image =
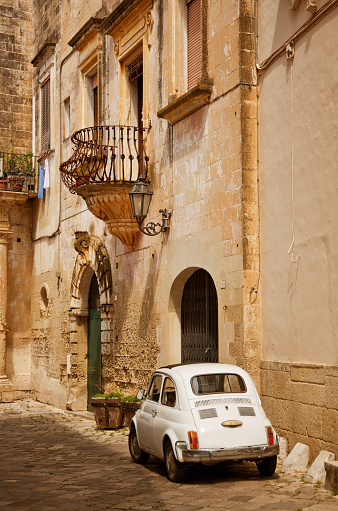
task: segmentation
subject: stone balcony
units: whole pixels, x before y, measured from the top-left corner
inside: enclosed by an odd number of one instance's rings
[[[83,197],[89,210],[97,217],[105,222],[110,233],[115,236],[125,245],[132,246],[139,229],[137,222],[133,216],[129,196],[129,192],[133,183],[141,176],[147,179],[149,159],[146,153],[146,137],[148,130],[142,127],[113,125],[114,126],[99,126],[82,129],[74,133],[71,139],[74,145],[74,153],[67,161],[61,164],[60,169],[63,182],[70,191]]]

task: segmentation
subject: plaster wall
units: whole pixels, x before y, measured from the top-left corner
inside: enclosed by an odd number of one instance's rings
[[[337,185],[336,166],[335,133],[337,106],[333,100],[338,82],[334,66],[334,41],[338,22],[337,13],[333,12],[296,43],[294,62],[289,64],[284,56],[276,61],[262,77],[259,100],[259,126],[261,197],[261,247],[263,303],[264,358],[288,361],[329,364],[337,363],[338,353],[336,340],[338,323],[335,313],[337,306],[337,296],[335,292],[337,277],[338,240],[333,220],[338,213],[335,192]],[[294,243],[292,255],[288,253],[292,240],[292,226],[294,226]],[[292,173],[292,150],[294,169]],[[291,112],[291,98],[294,104]]]
[[[337,152],[335,140],[337,112],[336,94],[337,80],[335,42],[338,25],[337,9],[334,9],[295,43],[294,60],[287,60],[284,54],[259,75],[258,120],[261,229],[260,234],[262,309],[262,352],[261,375],[263,403],[268,415],[281,435],[288,439],[290,451],[298,441],[311,445],[311,462],[322,449],[338,453],[337,371],[338,354],[337,337],[337,274],[338,240],[333,218],[338,214],[336,195],[337,184],[336,168]],[[310,18],[302,2],[297,11],[288,11],[287,3],[259,2],[259,63],[268,56],[268,49],[275,50],[303,23]],[[319,8],[326,2],[318,2]]]

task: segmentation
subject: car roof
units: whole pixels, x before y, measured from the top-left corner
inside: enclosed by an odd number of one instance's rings
[[[184,379],[188,378],[189,380],[193,377],[197,375],[203,374],[232,373],[239,374],[244,377],[248,376],[244,370],[237,366],[231,364],[215,363],[207,363],[178,364],[168,365],[160,368],[158,371],[177,373],[183,377]]]

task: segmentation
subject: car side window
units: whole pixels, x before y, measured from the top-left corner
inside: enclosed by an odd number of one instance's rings
[[[173,381],[168,377],[166,377],[163,387],[161,402],[164,405],[172,407],[175,407],[176,403],[176,390]]]
[[[162,381],[162,376],[160,375],[155,375],[152,380],[150,386],[148,393],[148,399],[152,401],[157,402],[159,401],[160,394]]]

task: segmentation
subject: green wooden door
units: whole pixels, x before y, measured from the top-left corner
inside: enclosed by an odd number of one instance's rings
[[[89,309],[88,328],[88,336],[87,381],[87,408],[89,411],[93,411],[93,407],[91,405],[91,400],[92,396],[100,392],[101,386],[100,387],[101,381],[101,317],[97,309]]]

